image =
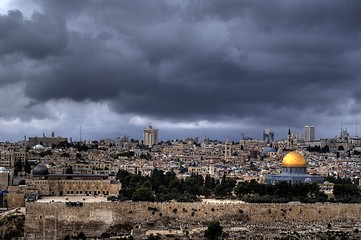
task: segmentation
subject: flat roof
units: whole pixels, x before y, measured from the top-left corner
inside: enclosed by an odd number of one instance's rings
[[[72,177],[107,177],[110,175],[108,174],[50,174],[47,176],[60,177],[69,177],[67,176]]]
[[[44,197],[42,198],[37,200],[36,202],[48,203],[57,202],[87,202],[91,203],[96,202],[106,202],[108,201],[107,198],[100,196],[73,196],[69,195],[67,196],[62,196]]]

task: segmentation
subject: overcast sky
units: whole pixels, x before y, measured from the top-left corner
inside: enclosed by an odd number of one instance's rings
[[[356,118],[361,124],[361,1],[311,0],[296,1],[186,0],[106,0],[0,0],[0,141],[15,141],[31,136],[50,135],[53,130],[55,134],[79,140],[80,125],[85,139],[113,138],[126,134],[134,138],[142,138],[142,130],[150,123],[159,129],[160,139],[174,139],[189,136],[239,140],[242,132],[251,137],[261,138],[263,129],[270,128],[278,139],[286,136],[288,128],[303,135],[303,126],[309,123],[316,126],[316,137],[333,137],[339,134],[341,123],[352,135],[356,134]]]

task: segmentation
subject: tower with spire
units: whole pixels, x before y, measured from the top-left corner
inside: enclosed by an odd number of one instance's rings
[[[289,149],[290,148],[292,144],[292,136],[290,128],[288,131],[287,141],[287,145]]]

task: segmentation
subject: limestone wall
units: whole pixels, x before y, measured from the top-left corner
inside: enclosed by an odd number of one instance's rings
[[[10,193],[6,195],[6,198],[9,209],[10,208],[24,207],[25,205],[25,195],[22,193]]]
[[[87,236],[99,236],[111,226],[121,224],[137,224],[157,221],[175,224],[179,223],[185,225],[189,225],[212,220],[220,220],[224,222],[241,222],[245,221],[250,222],[273,222],[303,221],[307,222],[314,221],[343,221],[350,220],[359,221],[361,218],[361,204],[241,204],[215,204],[193,203],[174,203],[122,202],[84,203],[81,206],[70,206],[63,203],[44,203],[37,202],[33,203],[26,203],[25,239],[63,239],[67,235],[77,235],[82,231]]]

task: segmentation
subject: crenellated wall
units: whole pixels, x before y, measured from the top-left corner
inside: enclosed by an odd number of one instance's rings
[[[297,221],[301,222],[320,221],[330,222],[335,221],[357,221],[361,220],[361,204],[250,204],[222,204],[188,203],[179,203],[175,202],[167,203],[133,202],[112,202],[90,203],[82,203],[82,206],[71,206],[68,204],[59,202],[47,203],[33,202],[35,203],[26,203],[25,239],[63,239],[67,235],[76,235],[83,231],[87,237],[98,236],[107,231],[109,227],[120,224],[139,224],[149,222],[166,222],[192,225],[201,222],[213,220],[220,220],[223,222],[239,222],[240,224],[245,221],[250,222],[268,222],[272,223],[279,222]]]

